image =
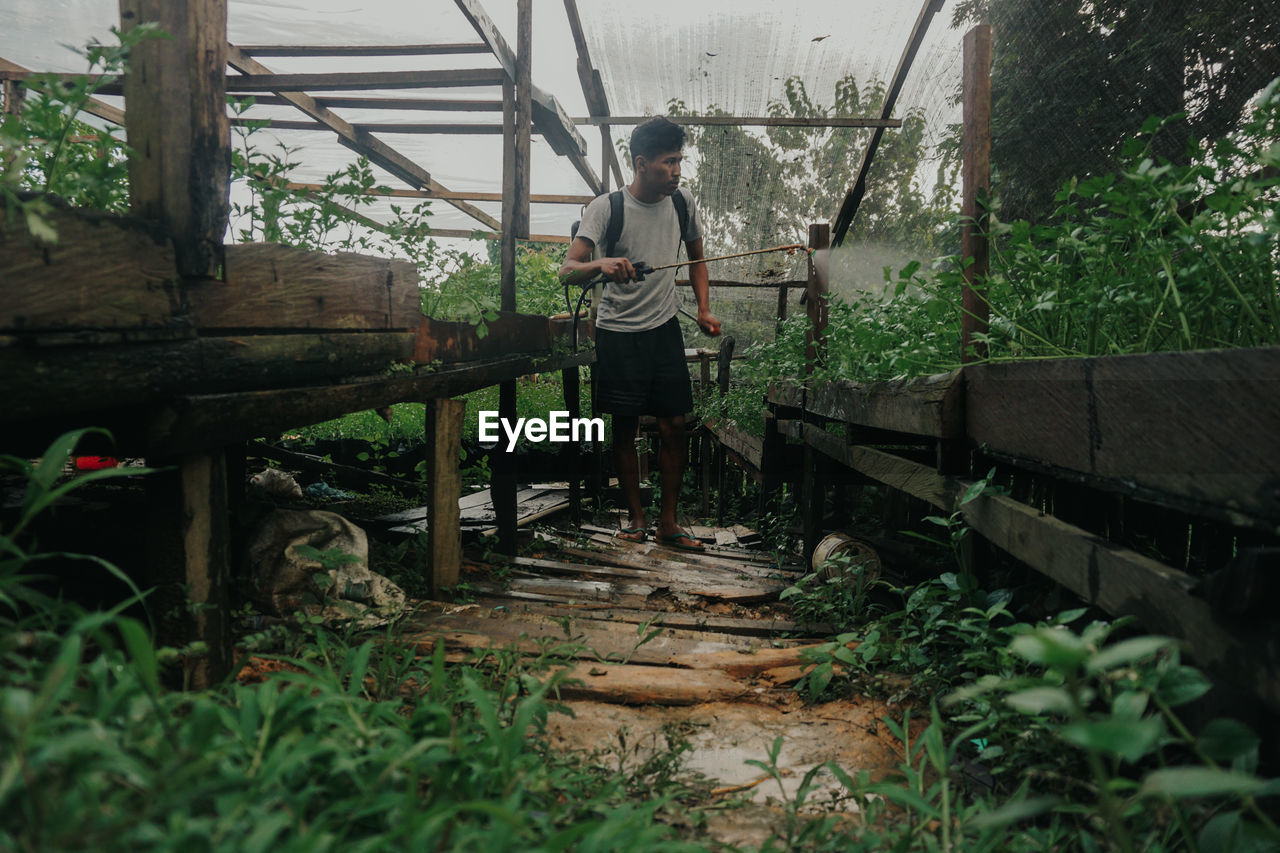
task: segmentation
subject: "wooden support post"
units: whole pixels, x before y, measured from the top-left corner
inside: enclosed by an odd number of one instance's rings
[[[581,489],[582,459],[581,444],[575,441],[564,443],[561,453],[565,460],[568,474],[571,523],[576,527],[581,523]],[[574,366],[562,370],[562,383],[566,411],[571,421],[581,417],[580,380],[580,367]]]
[[[710,495],[713,472],[714,439],[706,425],[701,425],[700,430],[699,456],[700,513],[704,518],[710,514]],[[699,395],[705,398],[711,394],[710,354],[706,352],[699,352]]]
[[[720,397],[727,396],[730,384],[731,363],[737,340],[732,336],[727,336],[722,339],[717,356],[717,390]],[[725,507],[726,475],[725,469],[726,449],[718,439],[715,443],[715,457],[714,461],[717,484],[717,526],[724,526]]]
[[[778,428],[775,407],[771,405],[766,413],[761,458],[761,486],[758,512],[762,519],[767,515],[776,515],[780,508],[780,494],[785,477],[784,458],[786,451],[786,438]]]
[[[828,262],[815,263],[813,253],[808,258],[808,275],[806,291],[806,309],[811,324],[806,336],[806,361],[805,374],[810,375],[822,358],[824,350],[822,340],[827,325],[828,309],[827,297],[828,285],[827,276]],[[809,249],[826,253],[830,249],[830,226],[824,222],[809,225]]]
[[[149,602],[157,627],[157,645],[186,649],[183,677],[171,679],[174,687],[200,690],[212,688],[229,673],[233,653],[227,603],[229,568],[229,530],[225,454],[219,452],[190,455],[177,460],[148,459],[149,466],[169,469],[147,478],[147,552],[151,585],[157,590]]]
[[[962,167],[963,177],[961,222],[965,285],[962,295],[961,363],[984,360],[988,357],[988,345],[975,339],[975,335],[985,335],[988,330],[989,305],[987,301],[986,280],[989,272],[988,201],[990,183],[991,105],[990,70],[992,53],[990,25],[979,25],[970,30],[964,38],[964,53]]]
[[[825,468],[832,463],[806,443],[803,458],[802,509],[803,540],[805,565],[808,566],[823,534],[823,519],[825,504],[826,481]]]
[[[428,560],[430,595],[438,599],[444,589],[456,587],[459,579],[461,556],[459,501],[461,489],[461,475],[459,463],[466,400],[438,398],[426,402],[425,435],[429,469],[428,484],[427,519],[430,550]]]
[[[3,98],[3,115],[21,116],[22,102],[25,95],[25,89],[18,80],[3,80],[1,94]]]
[[[504,81],[504,152],[503,223],[501,245],[501,306],[504,311],[516,311],[517,240],[529,237],[529,173],[531,118],[531,43],[532,17],[531,0],[519,0],[517,50],[514,80]],[[517,509],[516,505],[517,477],[515,454],[495,450],[491,489],[499,533],[499,550],[510,555],[516,554]],[[516,420],[516,383],[510,380],[500,385],[500,417],[511,424]]]
[[[226,0],[196,0],[177,4],[162,0],[120,0],[121,29],[127,33],[145,22],[155,22],[168,37],[144,39],[132,49],[130,73],[123,88],[128,108],[130,150],[129,171],[132,212],[158,224],[172,237],[178,276],[187,281],[216,277],[222,262],[222,242],[229,211],[230,136],[225,104]],[[148,486],[148,558],[153,581],[159,592],[156,598],[160,645],[206,649],[189,655],[184,685],[198,689],[210,688],[228,674],[231,660],[227,582],[229,571],[229,534],[225,453],[219,450],[204,454],[192,454],[177,460],[176,470],[156,476]],[[177,297],[184,307],[187,301],[185,286]]]
[[[788,286],[784,284],[778,287],[778,292],[777,309],[776,313],[777,319],[777,327],[780,329],[787,316],[787,304]]]
[[[130,72],[124,82],[130,150],[129,175],[132,212],[162,225],[173,239],[180,275],[190,278],[216,278],[222,263],[222,242],[229,214],[230,131],[226,108],[226,0],[191,0],[179,4],[163,0],[119,0],[122,29],[125,33],[146,22],[155,22],[167,37],[144,39],[131,50]]]

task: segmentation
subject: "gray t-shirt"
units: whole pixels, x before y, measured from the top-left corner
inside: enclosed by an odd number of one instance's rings
[[[615,331],[636,332],[656,328],[676,315],[679,302],[675,286],[677,268],[650,273],[643,282],[606,283],[596,322],[597,327]],[[670,196],[651,204],[640,202],[624,187],[623,228],[614,249],[613,257],[626,257],[634,263],[643,261],[652,267],[675,262],[681,242],[678,215]],[[609,197],[605,195],[592,200],[585,210],[577,234],[602,250],[610,213]],[[691,194],[681,186],[689,212],[687,239],[691,241],[702,237],[698,213]]]

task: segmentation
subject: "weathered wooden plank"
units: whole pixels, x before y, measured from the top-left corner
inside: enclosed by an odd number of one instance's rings
[[[241,45],[241,49],[252,55],[261,56],[321,56],[326,57],[349,56],[399,56],[424,55],[489,54],[489,48],[483,43],[441,43],[437,44],[395,45],[297,45],[279,44]]]
[[[450,69],[395,71],[283,73],[230,75],[225,78],[227,92],[242,93],[317,90],[332,91],[448,87],[500,86],[504,77],[501,69],[475,68],[471,69]]]
[[[832,625],[803,626],[791,620],[776,618],[754,618],[719,616],[700,611],[680,612],[656,612],[652,610],[622,608],[609,604],[577,604],[524,601],[493,596],[479,599],[475,602],[486,609],[500,606],[517,613],[527,613],[555,619],[570,615],[577,620],[596,620],[634,624],[650,623],[671,628],[695,631],[706,631],[752,637],[775,638],[785,634],[796,634],[808,630],[816,639],[836,632]]]
[[[457,586],[461,562],[461,541],[459,521],[459,502],[461,487],[461,474],[458,463],[466,400],[438,398],[426,401],[425,426],[428,473],[427,477],[429,542],[428,568],[431,592],[438,598],[443,590]]]
[[[762,465],[763,453],[763,438],[745,432],[728,423],[714,422],[709,422],[705,425],[719,443],[732,450],[750,465],[758,471]]]
[[[217,394],[193,394],[166,403],[153,428],[152,440],[161,448],[192,449],[223,444],[339,417],[352,411],[441,396],[455,396],[493,384],[505,378],[555,370],[574,364],[588,364],[594,362],[594,352],[548,356],[515,356],[472,364],[403,374],[371,376],[360,380],[336,384]]]
[[[556,689],[559,698],[565,700],[590,700],[617,704],[683,706],[736,699],[752,691],[752,686],[718,670],[691,671],[651,666],[591,663],[583,662],[568,669],[566,682]]]
[[[766,396],[769,403],[798,409],[803,408],[805,401],[805,390],[803,385],[797,381],[780,379],[772,381],[768,384]]]
[[[543,353],[551,351],[551,332],[548,320],[545,316],[502,311],[495,320],[485,322],[485,334],[482,338],[478,332],[478,324],[456,321],[443,321],[425,317],[418,329],[418,336],[414,356],[419,364],[438,362],[462,362],[520,353]]]
[[[675,123],[684,126],[723,126],[742,127],[751,126],[774,127],[842,128],[901,128],[902,119],[871,117],[796,117],[774,116],[727,116],[669,115],[669,119]],[[653,116],[614,116],[606,114],[572,118],[576,125],[638,125]]]
[[[520,645],[523,641],[554,640],[584,646],[577,656],[612,662],[665,665],[680,659],[692,659],[705,654],[750,652],[759,646],[758,642],[739,636],[664,628],[647,641],[642,642],[649,632],[636,625],[573,620],[566,626],[561,620],[499,612],[485,613],[470,610],[415,622],[427,633],[467,635],[466,641],[479,648],[515,645],[523,650],[528,647]]]
[[[1227,624],[1228,617],[1216,615],[1208,603],[1192,592],[1197,582],[1193,577],[1130,550],[1124,549],[1006,496],[984,495],[961,508],[965,521],[986,539],[1111,614],[1135,614],[1146,630],[1183,640],[1187,652],[1209,671],[1223,675],[1254,692],[1273,711],[1280,710],[1280,661],[1276,658],[1274,646],[1262,631],[1238,624]]]
[[[706,652],[676,656],[671,661],[671,665],[697,670],[718,670],[736,677],[748,677],[778,668],[802,665],[808,661],[807,656],[823,644],[801,645],[784,648],[769,648],[737,649],[727,652]],[[857,643],[850,643],[849,648],[856,648]]]
[[[408,332],[364,332],[352,333],[262,335],[199,338],[167,342],[148,342],[86,347],[56,346],[44,347],[0,346],[0,393],[7,403],[0,411],[0,423],[103,409],[119,409],[159,401],[179,394],[231,392],[309,384],[382,371],[411,357],[416,335]]]
[[[964,428],[963,376],[958,369],[949,373],[911,379],[871,383],[858,383],[842,380],[825,383],[809,390],[804,398],[804,408],[811,413],[834,420],[866,427],[940,438],[952,438],[962,435]]]
[[[361,109],[409,111],[489,112],[500,112],[502,108],[501,101],[490,99],[468,98],[369,97],[370,96],[321,96],[311,99],[316,106],[328,109],[352,108]],[[253,98],[255,105],[294,106],[293,101],[277,94],[255,94]],[[247,57],[247,51],[241,54]]]
[[[0,312],[0,331],[167,329],[179,334],[191,329],[181,301],[174,250],[170,242],[155,226],[138,219],[118,217],[91,211],[54,208],[46,218],[58,233],[58,243],[47,244],[31,236],[22,220],[0,221],[0,290],[5,296]]]
[[[473,192],[451,191],[434,192],[429,190],[389,189],[371,188],[365,194],[371,197],[414,198],[429,199],[437,198],[446,199],[451,198],[472,201],[502,202],[503,194],[499,192]],[[529,198],[531,203],[584,205],[593,200],[595,196],[566,194],[531,194]],[[319,191],[325,189],[325,185],[321,184],[300,182],[286,182],[283,187],[290,190]]]
[[[804,441],[811,447],[839,462],[885,484],[937,506],[949,510],[957,488],[931,468],[874,448],[848,444],[844,437],[828,432],[813,424],[803,424]]]
[[[1238,523],[1262,524],[1273,531],[1280,520],[1280,347],[979,365],[965,367],[967,385],[966,428],[972,440],[1003,455],[1081,473],[1112,489],[1199,511],[1215,510]]]
[[[123,83],[129,118],[129,185],[132,212],[160,224],[173,239],[179,273],[194,278],[214,277],[221,262],[222,241],[228,222],[231,153],[229,128],[225,105],[226,0],[192,0],[183,4],[158,0],[120,0],[121,29],[126,33],[145,22],[155,22],[168,38],[143,39],[130,50],[130,74]]]
[[[224,281],[211,281],[191,290],[189,297],[192,322],[201,329],[282,329],[286,328],[416,330],[422,317],[416,268],[408,261],[349,253],[329,254],[276,244],[258,243],[227,246]]]

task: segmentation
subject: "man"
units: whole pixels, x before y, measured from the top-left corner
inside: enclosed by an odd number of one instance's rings
[[[634,178],[622,192],[622,228],[608,257],[591,258],[597,245],[604,256],[612,211],[609,196],[601,196],[589,204],[559,274],[564,281],[579,283],[602,273],[607,280],[596,321],[597,401],[601,411],[612,413],[615,467],[629,511],[629,524],[618,532],[618,537],[637,542],[645,540],[647,524],[639,490],[639,469],[635,445],[640,415],[656,415],[660,445],[661,512],[655,532],[660,543],[688,550],[701,550],[701,543],[677,526],[676,507],[687,458],[684,415],[692,409],[692,394],[683,341],[676,316],[680,302],[675,287],[676,269],[653,272],[638,282],[634,264],[643,262],[655,267],[675,262],[683,240],[689,261],[703,258],[701,229],[691,194],[679,188],[685,130],[666,119],[658,116],[636,127],[630,142]],[[720,335],[720,323],[709,309],[709,281],[705,263],[688,267],[698,309],[697,324],[708,336]],[[671,198],[676,192],[682,195],[687,221],[682,235],[680,207]]]

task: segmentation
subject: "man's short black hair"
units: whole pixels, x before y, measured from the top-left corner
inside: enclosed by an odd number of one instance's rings
[[[630,150],[633,166],[637,156],[644,156],[649,159],[674,151],[681,151],[685,143],[686,133],[684,129],[663,116],[657,116],[642,123],[635,128],[630,139]]]

